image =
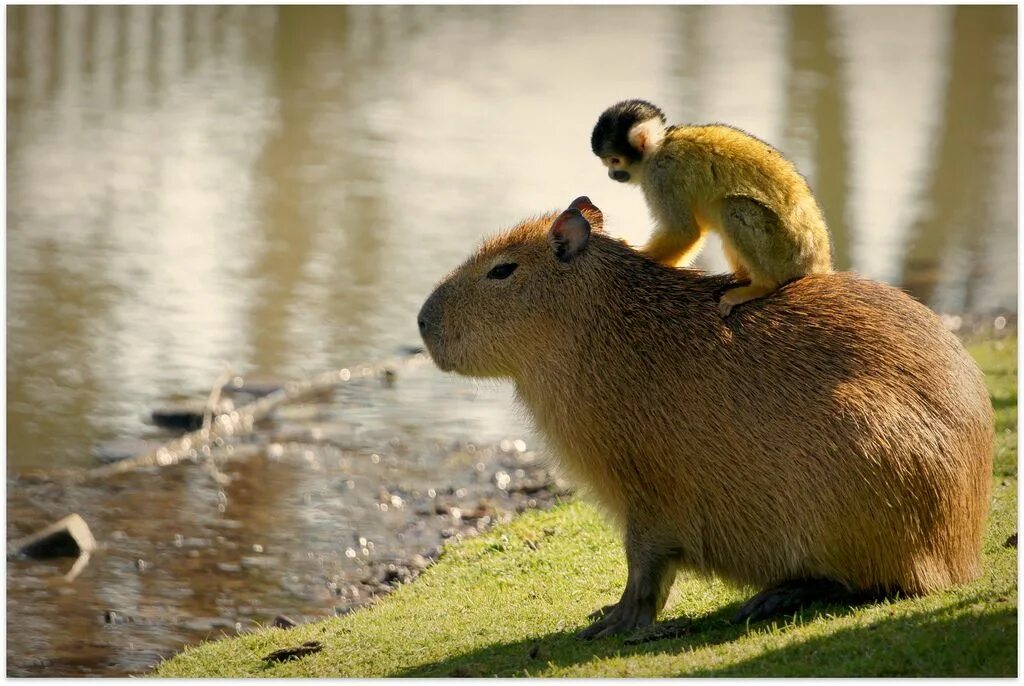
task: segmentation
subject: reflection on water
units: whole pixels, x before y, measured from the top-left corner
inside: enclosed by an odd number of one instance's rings
[[[611,232],[640,244],[650,228],[640,193],[608,181],[589,151],[589,130],[601,109],[623,97],[647,97],[678,121],[729,121],[778,145],[810,179],[832,228],[837,265],[907,288],[937,310],[988,312],[1016,309],[1016,7],[951,7],[88,7],[12,7],[7,11],[8,109],[7,152],[8,476],[30,466],[86,465],[94,442],[149,432],[142,419],[153,404],[175,395],[201,395],[224,368],[290,377],[391,355],[397,345],[417,342],[414,315],[431,286],[493,230],[586,193],[605,210]],[[508,389],[481,387],[425,370],[406,392],[376,398],[365,412],[338,404],[357,438],[407,431],[411,454],[428,461],[417,442],[513,435],[524,430],[509,407]],[[352,507],[338,520],[298,525],[295,517],[315,517],[314,505],[295,506],[305,477],[275,474],[276,486],[260,493],[243,519],[316,540],[370,516]],[[86,627],[108,604],[176,605],[164,586],[140,588],[134,602],[110,585],[90,588],[88,573],[75,588],[82,596],[60,608]],[[199,530],[218,518],[215,491],[201,479],[160,485],[162,507]],[[69,496],[108,532],[125,530],[93,504],[111,497],[60,494],[20,503],[18,513],[64,514]],[[42,646],[54,626],[43,617],[53,589],[9,607],[9,622],[31,623],[23,640]],[[717,246],[710,243],[700,261],[707,269],[725,268]],[[246,590],[230,587],[223,603],[244,606]],[[188,588],[187,568],[173,581]]]

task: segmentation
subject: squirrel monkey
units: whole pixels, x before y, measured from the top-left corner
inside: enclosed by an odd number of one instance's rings
[[[654,260],[669,265],[695,257],[708,230],[718,231],[726,258],[738,279],[749,279],[750,284],[725,291],[718,308],[724,318],[738,305],[770,294],[789,281],[811,273],[831,272],[830,236],[821,211],[806,182],[791,162],[767,143],[727,125],[667,126],[661,109],[643,100],[626,100],[606,109],[592,131],[591,144],[594,154],[600,157],[613,181],[639,183],[657,226],[643,252]]]

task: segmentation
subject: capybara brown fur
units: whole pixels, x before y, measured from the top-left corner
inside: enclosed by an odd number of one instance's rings
[[[529,220],[492,239],[437,287],[419,312],[420,331],[438,367],[470,376],[509,378],[544,439],[566,468],[622,529],[629,570],[622,600],[600,612],[584,636],[601,636],[635,629],[653,623],[678,569],[686,568],[764,589],[741,609],[740,617],[757,618],[814,595],[813,589],[831,586],[853,593],[918,595],[969,581],[978,575],[981,540],[988,507],[993,441],[992,407],[979,370],[963,347],[931,311],[896,288],[844,273],[807,275],[721,319],[716,305],[731,279],[660,265],[600,231],[602,214],[584,197],[564,211]]]

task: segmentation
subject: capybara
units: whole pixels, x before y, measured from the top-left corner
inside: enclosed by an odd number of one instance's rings
[[[979,370],[961,344],[927,308],[896,288],[845,273],[809,274],[721,319],[717,299],[734,284],[730,278],[663,266],[601,231],[602,214],[583,196],[565,210],[526,221],[487,242],[437,287],[419,312],[418,325],[430,354],[440,369],[477,377],[509,378],[546,442],[572,477],[591,494],[622,530],[629,576],[620,602],[595,613],[597,620],[580,635],[591,637],[630,631],[653,622],[680,567],[763,589],[742,607],[737,618],[756,619],[798,606],[830,590],[856,595],[923,594],[976,578],[989,497],[993,436],[992,407]]]

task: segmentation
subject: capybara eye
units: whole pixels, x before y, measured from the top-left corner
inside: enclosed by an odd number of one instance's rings
[[[504,279],[509,277],[517,268],[517,263],[503,263],[494,267],[488,272],[487,277],[489,279]]]

